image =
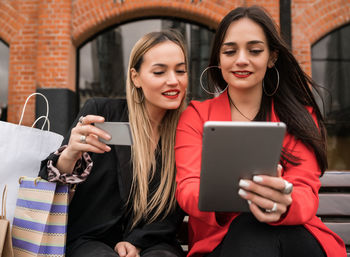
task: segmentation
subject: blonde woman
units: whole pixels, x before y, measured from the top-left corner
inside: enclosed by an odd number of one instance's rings
[[[126,100],[101,98],[89,99],[82,109],[69,134],[65,139],[61,148],[43,161],[40,176],[49,180],[72,184],[77,184],[76,192],[70,204],[68,224],[66,256],[95,256],[115,256],[126,257],[143,256],[184,256],[175,238],[177,228],[182,221],[183,215],[174,198],[175,184],[174,140],[178,118],[185,105],[185,98],[188,81],[186,48],[181,37],[173,31],[151,32],[141,38],[134,47],[130,56],[126,89]],[[94,123],[113,121],[130,122],[134,143],[132,147],[107,145],[99,141],[98,137],[109,140],[110,135],[94,126]]]

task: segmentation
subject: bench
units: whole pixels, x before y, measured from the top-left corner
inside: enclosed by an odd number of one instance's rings
[[[329,228],[340,236],[344,241],[347,248],[347,256],[350,257],[350,172],[342,171],[327,171],[321,178],[322,186],[319,193],[319,206],[317,214],[321,219]]]
[[[327,171],[321,178],[322,185],[319,194],[319,206],[317,215],[329,228],[340,236],[345,242],[347,250],[347,256],[350,257],[350,172],[342,171]],[[178,237],[183,249],[187,254],[188,248],[188,236],[187,231],[188,216],[186,216],[178,233]]]

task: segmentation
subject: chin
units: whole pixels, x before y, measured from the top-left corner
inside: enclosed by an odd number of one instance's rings
[[[179,108],[180,107],[180,103],[178,103],[174,104],[176,103],[167,105],[165,109],[170,110],[174,110]]]

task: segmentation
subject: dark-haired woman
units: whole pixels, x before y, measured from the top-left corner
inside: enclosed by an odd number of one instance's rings
[[[190,247],[189,256],[206,256],[210,257],[223,256],[248,257],[258,256],[281,257],[310,257],[346,257],[344,242],[315,216],[318,206],[318,191],[321,184],[319,178],[327,168],[326,145],[326,133],[322,116],[310,88],[317,88],[314,83],[303,71],[280,37],[273,21],[262,8],[255,6],[237,8],[229,13],[220,24],[214,39],[208,71],[212,93],[222,93],[217,97],[203,102],[193,101],[181,116],[177,129],[175,152],[177,171],[177,184],[176,197],[183,210],[189,214],[189,233]],[[223,121],[283,121],[287,126],[287,132],[283,144],[283,149],[276,177],[259,175],[239,182],[240,188],[238,194],[249,203],[250,213],[235,213],[201,212],[198,208],[203,123],[210,120]]]

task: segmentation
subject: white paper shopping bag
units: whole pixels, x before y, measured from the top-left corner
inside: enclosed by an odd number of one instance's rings
[[[63,139],[62,135],[41,129],[30,127],[20,125],[22,120],[26,105],[30,97],[34,95],[39,95],[45,98],[48,107],[48,103],[46,97],[39,93],[34,93],[28,97],[23,109],[21,119],[19,125],[6,122],[0,122],[0,188],[7,184],[8,191],[7,206],[7,217],[12,224],[15,209],[18,189],[18,179],[23,176],[33,177],[37,177],[40,167],[41,161],[47,157],[52,152],[58,149]],[[45,118],[47,121],[48,113],[48,109]]]

